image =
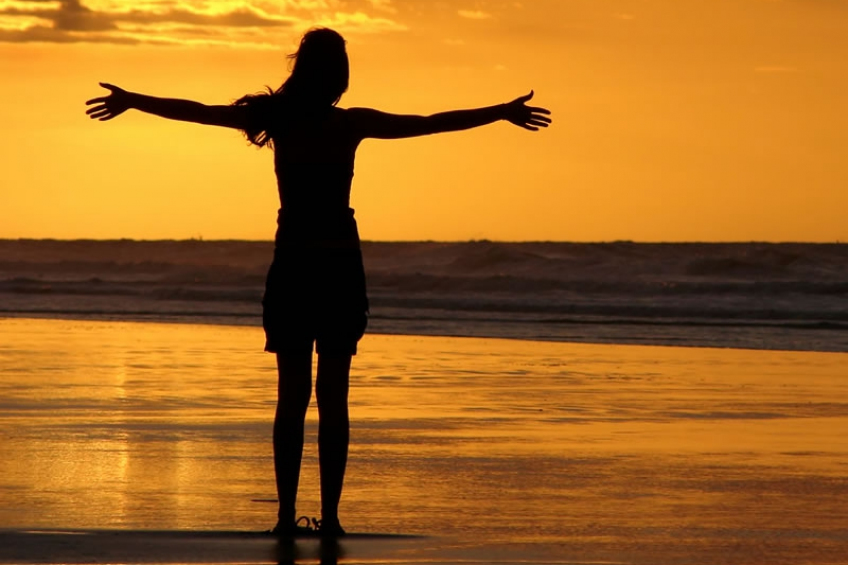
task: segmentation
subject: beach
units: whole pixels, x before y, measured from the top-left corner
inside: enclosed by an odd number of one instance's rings
[[[276,520],[270,438],[277,382],[273,356],[262,353],[262,330],[254,326],[89,320],[0,318],[0,563],[161,562],[285,562],[404,563],[848,563],[848,380],[842,353],[571,343],[429,336],[365,335],[353,364],[351,393],[352,445],[341,516],[350,532],[407,534],[421,537],[382,540],[342,539],[340,553],[325,557],[314,541],[298,542],[299,551],[282,558],[274,539],[236,536],[270,528]],[[309,412],[298,513],[313,516],[319,511],[315,406]]]

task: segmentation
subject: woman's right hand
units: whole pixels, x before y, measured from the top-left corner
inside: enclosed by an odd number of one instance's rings
[[[533,98],[534,92],[532,91],[528,94],[520,97],[504,105],[505,114],[504,118],[513,124],[531,131],[538,131],[539,128],[546,128],[553,121],[548,117],[551,112],[544,108],[527,106],[526,102]]]
[[[88,100],[85,105],[92,106],[86,110],[86,114],[92,119],[98,119],[101,121],[111,120],[124,112],[131,107],[130,100],[130,93],[116,86],[106,83],[98,83],[104,88],[110,91],[109,95]]]

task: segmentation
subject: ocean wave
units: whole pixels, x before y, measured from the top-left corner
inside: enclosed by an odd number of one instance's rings
[[[717,244],[559,243],[555,242],[513,243],[478,241],[470,242],[362,243],[374,321],[391,325],[422,320],[423,327],[451,325],[484,324],[497,334],[496,324],[523,324],[525,335],[545,335],[567,325],[607,325],[619,327],[684,326],[710,328],[755,326],[845,331],[848,320],[848,245],[786,244]],[[0,240],[0,312],[90,316],[195,317],[202,319],[257,319],[273,245],[269,242],[8,241]]]
[[[705,296],[747,296],[760,299],[765,296],[780,297],[816,296],[840,298],[848,298],[848,281],[817,281],[795,280],[759,281],[737,280],[696,281],[688,280],[633,280],[532,278],[512,275],[456,276],[417,273],[407,274],[378,272],[368,274],[369,288],[386,292],[407,293],[489,293],[512,294],[516,296],[535,296],[539,294],[573,296],[627,296],[634,297]],[[232,300],[249,299],[264,286],[265,276],[224,273],[214,269],[155,278],[114,278],[109,275],[70,279],[41,276],[16,276],[0,280],[0,293],[39,293],[125,295],[151,293],[165,297],[173,295],[192,295],[211,300]]]
[[[65,281],[19,278],[4,281],[0,280],[0,293],[65,296],[144,297],[160,300],[181,300],[219,302],[255,302],[261,300],[263,288],[255,286],[231,286],[225,287],[196,284],[192,286],[175,286],[159,283],[136,281],[115,283],[96,278],[79,281]]]

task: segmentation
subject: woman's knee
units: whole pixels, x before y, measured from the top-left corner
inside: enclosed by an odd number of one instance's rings
[[[316,380],[316,394],[319,410],[328,408],[334,411],[347,407],[349,384],[349,375],[351,356],[319,356],[318,365],[318,372]]]
[[[312,379],[311,372],[311,352],[301,354],[277,354],[278,368],[278,406],[283,406],[292,409],[306,410],[311,396]]]

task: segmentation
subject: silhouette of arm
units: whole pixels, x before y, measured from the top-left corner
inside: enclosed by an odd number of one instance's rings
[[[134,109],[168,119],[240,129],[244,129],[247,119],[245,107],[216,105],[212,106],[189,100],[161,98],[130,92],[107,83],[99,83],[110,91],[109,95],[89,100],[85,104],[91,106],[86,112],[90,118],[105,121],[111,120],[129,109]]]
[[[438,133],[464,130],[482,126],[502,120],[506,120],[520,127],[533,131],[546,127],[551,123],[550,112],[544,108],[527,106],[526,102],[533,97],[532,91],[527,95],[520,97],[510,103],[474,109],[449,111],[435,114],[429,116],[392,114],[365,108],[353,108],[349,110],[356,130],[362,138],[394,139],[428,135]]]

